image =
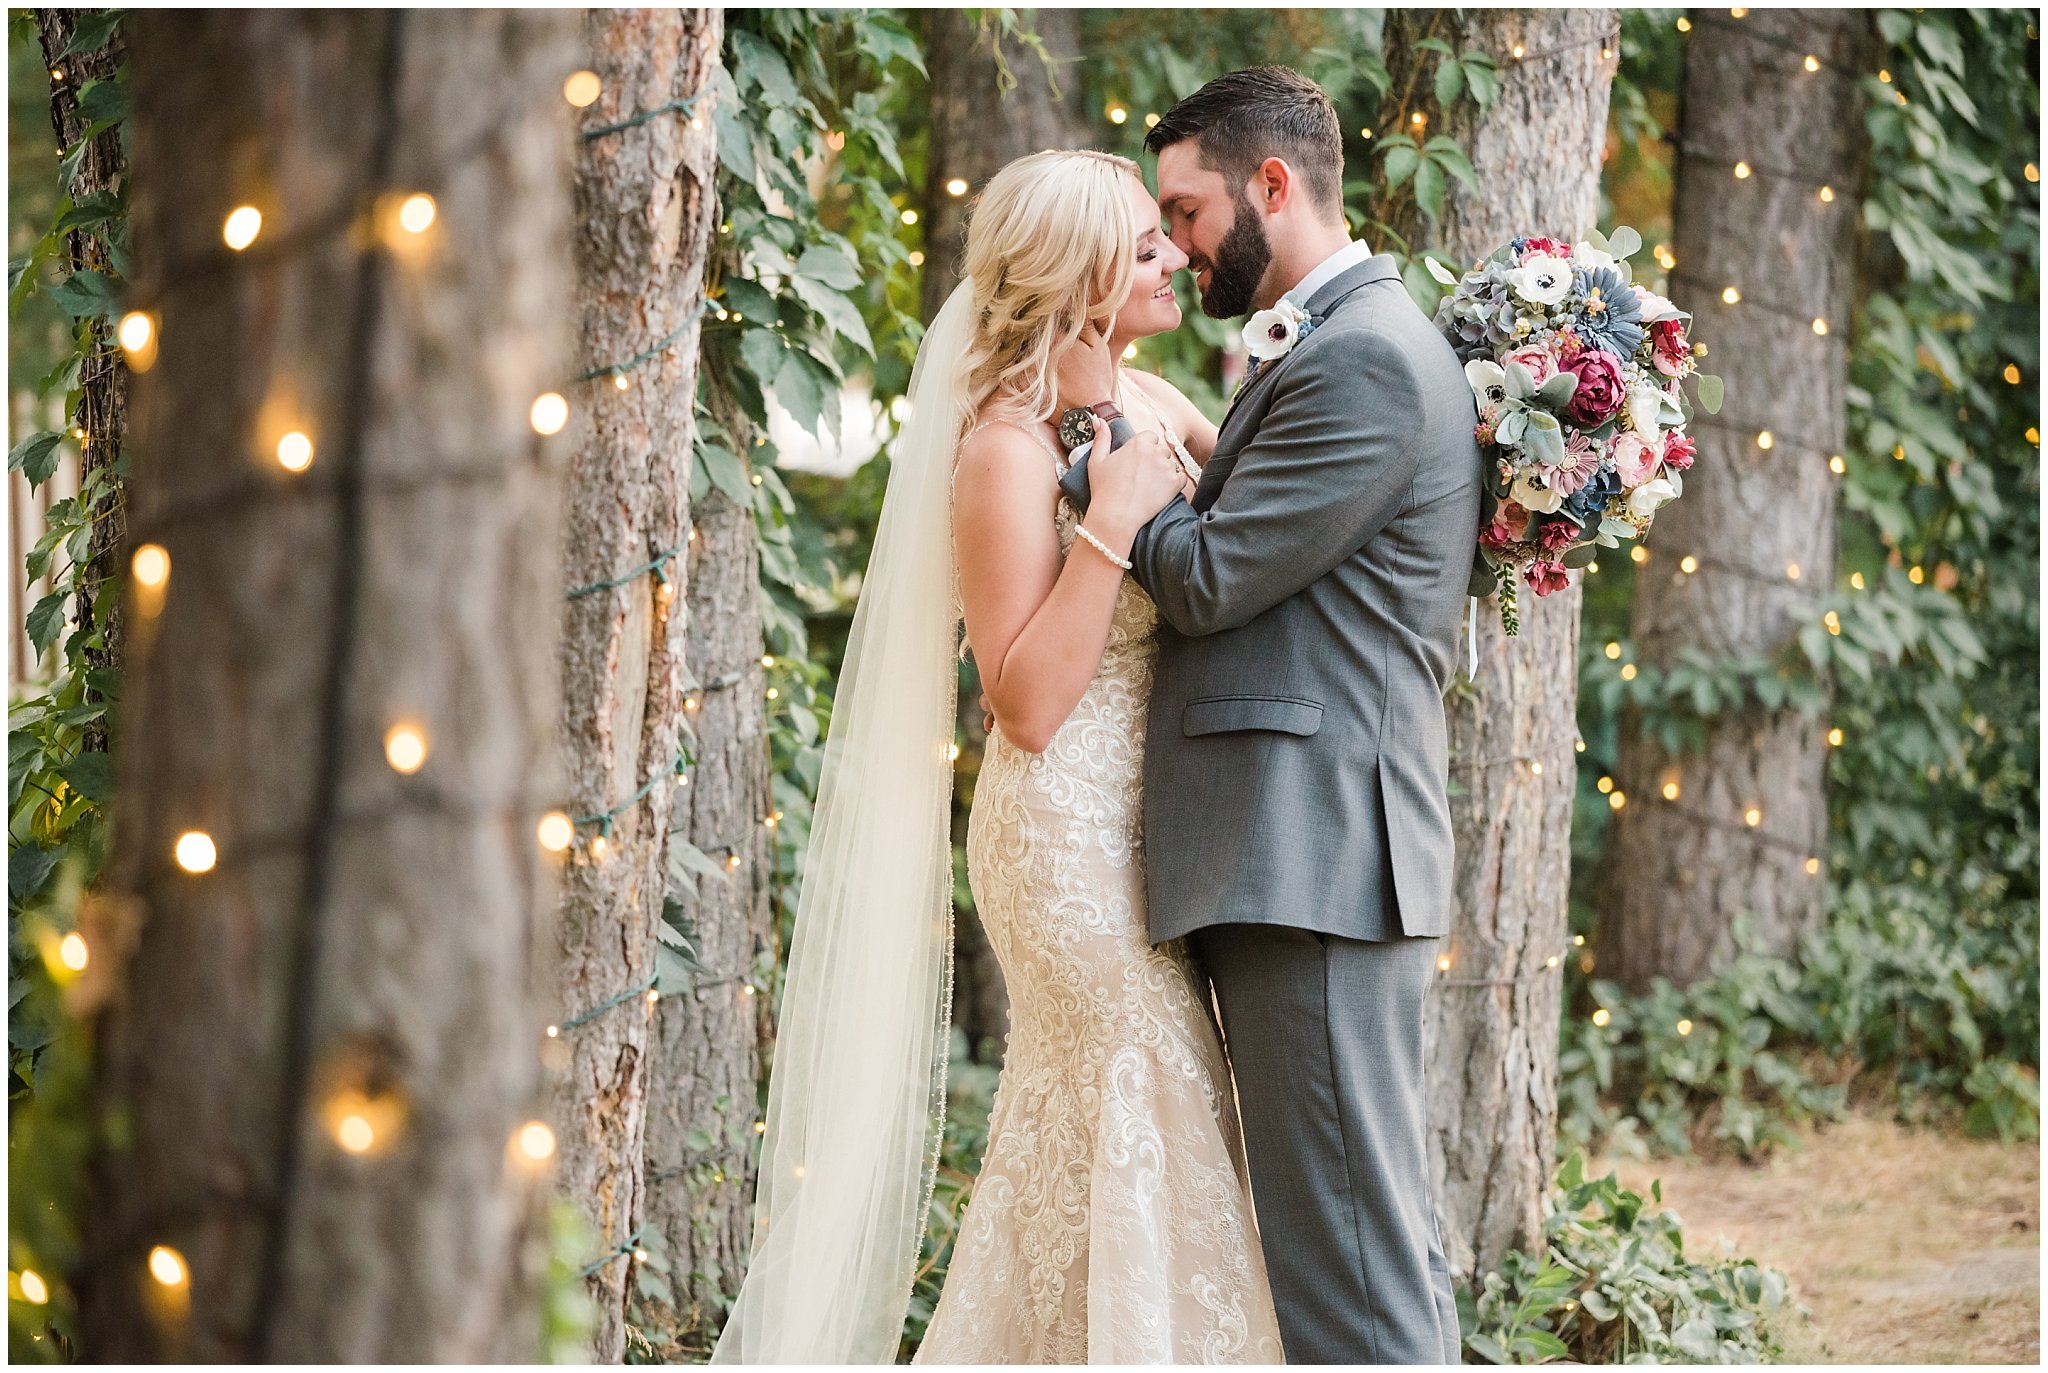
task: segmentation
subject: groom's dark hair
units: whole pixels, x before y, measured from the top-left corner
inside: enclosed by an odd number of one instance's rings
[[[1279,156],[1300,174],[1313,200],[1326,210],[1341,211],[1343,148],[1340,126],[1332,101],[1317,84],[1288,67],[1268,66],[1234,71],[1214,79],[1176,104],[1148,133],[1144,148],[1153,154],[1188,139],[1195,139],[1202,167],[1222,173],[1237,194],[1265,159]]]

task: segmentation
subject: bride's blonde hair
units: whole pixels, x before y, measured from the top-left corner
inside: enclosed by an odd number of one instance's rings
[[[1054,359],[1090,325],[1106,333],[1131,289],[1135,259],[1127,177],[1142,177],[1138,165],[1125,157],[1088,150],[1050,150],[1017,158],[995,173],[979,195],[966,234],[964,276],[972,282],[972,337],[958,365],[958,390],[966,416],[978,415],[986,404],[1002,417],[1027,422],[1050,419],[1056,406]]]

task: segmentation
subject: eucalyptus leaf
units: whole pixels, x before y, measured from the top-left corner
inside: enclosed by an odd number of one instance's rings
[[[1711,415],[1718,415],[1724,398],[1724,383],[1719,376],[1707,374],[1699,374],[1696,378],[1698,400],[1701,408]]]

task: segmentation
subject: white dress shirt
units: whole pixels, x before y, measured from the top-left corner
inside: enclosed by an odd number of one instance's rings
[[[1353,240],[1326,258],[1285,295],[1304,310],[1317,291],[1344,272],[1373,256],[1370,246],[1363,241]]]

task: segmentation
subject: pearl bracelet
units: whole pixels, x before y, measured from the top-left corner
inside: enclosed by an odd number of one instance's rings
[[[1075,529],[1077,534],[1096,549],[1106,558],[1123,570],[1128,571],[1133,567],[1130,560],[1120,557],[1082,524],[1077,523]]]

